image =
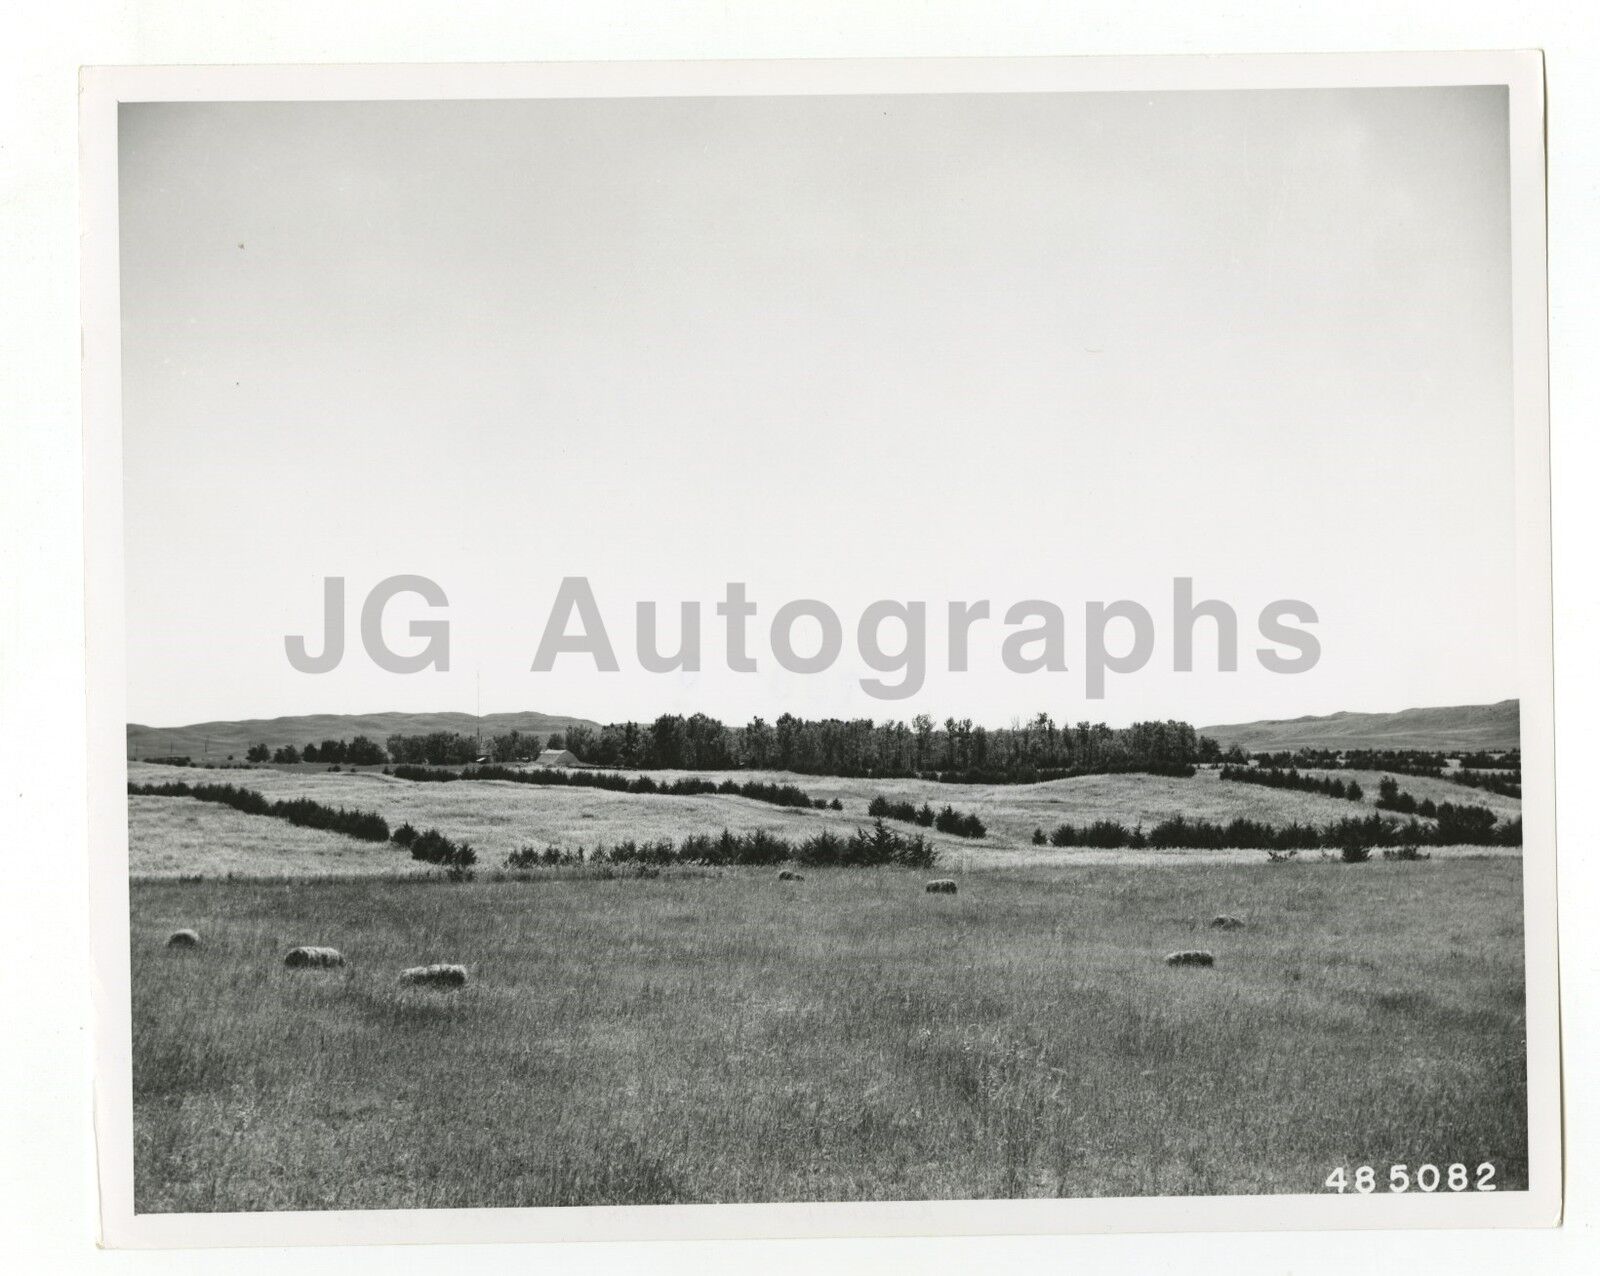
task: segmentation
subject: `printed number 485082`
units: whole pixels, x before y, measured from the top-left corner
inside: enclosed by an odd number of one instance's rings
[[[1422,1164],[1412,1171],[1404,1164],[1388,1166],[1386,1187],[1389,1192],[1402,1193],[1414,1188],[1425,1193],[1436,1192],[1442,1187],[1452,1192],[1498,1190],[1494,1182],[1495,1166],[1489,1162],[1483,1162],[1471,1172],[1465,1164],[1455,1163],[1443,1168],[1430,1164]],[[1372,1193],[1379,1187],[1379,1171],[1363,1164],[1348,1174],[1344,1166],[1335,1167],[1323,1184],[1326,1188],[1341,1193],[1350,1190],[1360,1194]]]

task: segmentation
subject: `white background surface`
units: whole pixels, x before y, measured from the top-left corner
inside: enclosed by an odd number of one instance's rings
[[[1592,1090],[1598,963],[1587,914],[1597,874],[1584,838],[1588,777],[1600,763],[1590,731],[1595,683],[1587,638],[1596,617],[1589,566],[1594,527],[1595,311],[1596,85],[1600,29],[1586,7],[1555,4],[1152,4],[894,3],[726,4],[383,3],[188,4],[151,2],[133,5],[70,3],[17,9],[0,27],[8,65],[0,86],[0,259],[6,304],[0,308],[0,565],[0,829],[6,833],[0,1003],[5,1008],[0,1141],[0,1227],[9,1257],[24,1271],[488,1271],[527,1263],[566,1271],[875,1269],[898,1263],[933,1272],[971,1267],[1311,1271],[1573,1270],[1593,1260],[1600,1201],[1590,1149],[1597,1144]],[[1569,1202],[1567,1227],[1554,1232],[1067,1238],[332,1251],[106,1254],[94,1251],[84,831],[77,311],[76,67],[84,63],[449,61],[1229,52],[1544,47],[1550,87],[1550,229],[1559,782],[1561,786],[1565,1033],[1568,1054]]]

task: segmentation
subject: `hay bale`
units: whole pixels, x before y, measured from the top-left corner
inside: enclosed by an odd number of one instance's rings
[[[1243,927],[1245,923],[1242,919],[1231,915],[1218,915],[1211,920],[1210,925],[1213,928],[1227,930],[1235,930]]]
[[[1211,952],[1202,950],[1188,950],[1169,953],[1164,960],[1170,966],[1187,966],[1210,967],[1214,965],[1214,957]]]
[[[337,949],[324,946],[298,946],[289,951],[285,959],[285,965],[292,969],[321,969],[341,967],[345,965],[345,959]]]
[[[168,948],[191,948],[200,946],[200,938],[197,932],[192,929],[185,928],[174,931],[165,943]]]
[[[452,964],[433,964],[403,970],[399,977],[401,983],[412,985],[454,988],[463,986],[467,981],[467,971],[464,966]]]
[[[956,881],[950,879],[937,879],[928,882],[925,887],[926,893],[935,893],[956,894],[958,889]]]
[[[791,881],[796,882],[805,881],[803,874],[787,869],[783,869],[778,872],[777,876],[778,880],[787,882]]]

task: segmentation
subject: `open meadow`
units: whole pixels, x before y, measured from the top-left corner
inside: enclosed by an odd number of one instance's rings
[[[369,811],[471,842],[480,852],[476,881],[447,882],[391,842],[369,842],[185,797],[129,798],[137,1209],[178,1211],[1313,1192],[1336,1165],[1493,1162],[1502,1189],[1526,1183],[1521,864],[1517,848],[1431,848],[1431,860],[1350,864],[1315,852],[1275,865],[1262,852],[1053,848],[1031,844],[1033,828],[1105,818],[1146,825],[1170,816],[1326,821],[1372,809],[1365,803],[1197,776],[1094,775],[1033,785],[967,786],[741,772],[839,802],[843,809],[789,809],[734,795],[670,796],[487,781],[415,783],[372,771],[183,769],[134,763],[134,783],[215,782]],[[980,841],[933,833],[935,869],[807,869],[804,882],[779,882],[772,869],[583,865],[505,873],[504,854],[523,846],[587,846],[706,832],[852,833],[875,794],[977,812],[989,827]],[[402,987],[399,970],[433,961],[464,964],[470,982],[454,992]],[[302,943],[337,947],[349,964],[323,972],[286,970],[283,954]],[[1199,947],[1215,954],[1213,968],[1170,968],[1166,953]],[[198,930],[199,948],[166,948],[177,928]],[[1407,781],[1407,789],[1450,799],[1449,784]],[[956,895],[925,894],[925,880],[948,874]]]
[[[179,1211],[1288,1192],[1316,1192],[1334,1165],[1492,1161],[1504,1189],[1526,1182],[1520,864],[1512,859],[1011,871],[965,876],[958,896],[927,896],[918,873],[835,869],[782,885],[766,870],[679,871],[609,880],[134,883],[132,937],[137,1209]],[[457,993],[401,988],[397,971],[427,960],[465,963],[472,982]],[[284,950],[302,942],[338,946],[350,965],[332,971],[286,971]],[[1213,969],[1169,968],[1162,954],[1200,945],[1217,953]],[[165,949],[167,933],[187,925],[204,937],[196,950]],[[1245,920],[1239,931],[1208,929],[1218,912]]]

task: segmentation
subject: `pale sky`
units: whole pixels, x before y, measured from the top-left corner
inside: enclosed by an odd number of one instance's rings
[[[318,712],[474,709],[533,709],[613,720],[701,710],[737,723],[756,715],[966,716],[995,727],[1045,708],[1062,720],[1179,717],[1199,723],[1489,701],[1516,695],[1506,96],[1501,88],[1210,93],[123,106],[121,177],[129,718],[152,724]],[[430,575],[450,596],[452,671],[386,674],[360,651],[355,616],[367,588],[396,572]],[[876,597],[929,603],[929,676],[919,696],[886,703],[861,691],[854,622]],[[1080,644],[1086,600],[1138,600],[1156,619],[1155,658],[1086,701]],[[606,674],[571,656],[543,675],[528,671],[559,580],[589,577],[623,669]],[[785,674],[768,654],[765,625],[783,601],[823,598],[844,620],[845,653],[830,675]],[[1240,670],[1219,674],[1202,624],[1194,674],[1170,670],[1172,577],[1240,612]],[[674,639],[679,600],[703,602],[703,672],[644,673],[633,652],[633,602],[661,602]],[[1005,608],[1030,597],[1065,608],[1068,671],[1015,675],[999,665]],[[1313,604],[1322,660],[1307,674],[1269,674],[1254,660],[1256,611],[1283,596]],[[348,578],[351,637],[342,667],[319,676],[291,669],[282,637],[304,633],[320,648],[322,578]],[[727,580],[748,582],[758,674],[727,672],[716,604]],[[998,619],[974,629],[972,671],[944,672],[943,604],[982,597]],[[396,603],[393,631],[425,610]]]

